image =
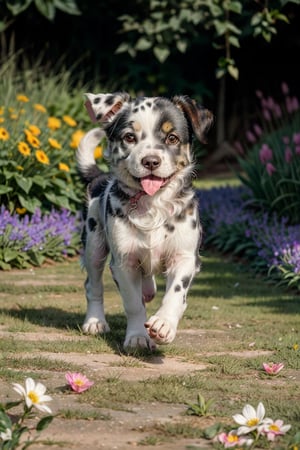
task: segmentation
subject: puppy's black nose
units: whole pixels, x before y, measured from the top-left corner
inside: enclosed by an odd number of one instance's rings
[[[147,169],[152,171],[156,169],[160,166],[161,162],[161,158],[159,156],[153,155],[149,155],[145,157],[144,157],[141,162],[142,162],[142,165]]]

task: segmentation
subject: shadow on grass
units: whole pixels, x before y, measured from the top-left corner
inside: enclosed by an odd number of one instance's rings
[[[83,334],[81,327],[84,320],[85,314],[73,313],[54,307],[32,308],[21,307],[18,309],[14,308],[8,309],[0,309],[0,315],[14,318],[18,320],[42,327],[55,328],[59,330],[75,330],[79,335]],[[109,347],[117,354],[128,354],[123,349],[123,342],[125,338],[126,327],[127,323],[125,314],[107,314],[106,317],[111,329],[111,332],[96,336],[90,336],[91,338],[104,340]],[[163,352],[158,349],[155,352],[146,350],[133,350],[130,354],[131,356],[141,358],[148,356],[162,356]],[[158,360],[153,360],[153,363],[157,364]]]

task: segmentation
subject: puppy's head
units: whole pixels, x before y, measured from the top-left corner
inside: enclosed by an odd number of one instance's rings
[[[102,123],[108,142],[108,147],[105,154],[109,159],[111,169],[118,179],[131,188],[144,191],[149,195],[153,195],[178,176],[186,176],[192,169],[191,145],[193,136],[204,142],[205,134],[212,122],[212,114],[187,96],[178,96],[171,100],[161,97],[151,97],[131,99],[128,93],[120,93],[111,94],[86,94],[87,98],[86,106],[92,120]]]

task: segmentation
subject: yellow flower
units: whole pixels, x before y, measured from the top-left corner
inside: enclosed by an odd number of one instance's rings
[[[35,153],[36,158],[39,162],[43,164],[47,164],[47,166],[50,162],[48,157],[43,150],[37,150]]]
[[[29,124],[28,129],[34,136],[37,136],[41,134],[41,130],[35,125],[30,125]]]
[[[58,168],[59,166],[59,170],[69,172],[70,170],[69,166],[67,164],[63,163],[59,163]]]
[[[5,109],[2,105],[0,108],[0,115],[3,115],[5,110]]]
[[[10,114],[10,119],[15,120],[19,119],[18,118],[18,114],[14,113]]]
[[[25,170],[24,169],[22,166],[18,165],[16,167],[17,170],[21,171]]]
[[[18,151],[25,156],[29,156],[31,152],[30,148],[26,142],[22,141],[18,143]]]
[[[7,140],[10,138],[10,134],[9,133],[5,128],[1,127],[0,128],[0,140],[6,141]]]
[[[59,128],[61,127],[61,120],[53,116],[48,118],[48,128],[54,131]]]
[[[21,102],[29,102],[29,98],[26,96],[22,94],[18,94],[20,95],[17,95],[17,100]]]
[[[97,146],[94,151],[94,157],[95,159],[102,158],[103,155],[102,146]]]
[[[2,117],[0,117],[0,123],[4,123],[5,121],[6,120]]]
[[[28,130],[24,130],[24,132],[26,136],[27,140],[34,148],[38,148],[40,147],[40,143],[39,139],[35,136]]]
[[[71,137],[70,147],[73,148],[77,148],[79,144],[80,141],[85,134],[85,132],[81,130],[78,130],[74,132]]]
[[[37,111],[45,113],[47,112],[46,108],[41,104],[37,103],[33,105],[34,109]]]
[[[299,346],[296,342],[295,345],[294,343],[292,347],[293,349],[293,350],[297,351],[299,347]]]
[[[67,115],[64,115],[63,118],[64,122],[68,125],[72,127],[75,127],[77,124],[77,122],[71,117]]]
[[[48,141],[51,147],[55,148],[56,149],[60,149],[62,148],[60,143],[55,139],[51,138],[49,138]]]
[[[25,214],[26,210],[26,208],[21,208],[17,207],[16,210],[16,212],[20,215],[21,215]]]

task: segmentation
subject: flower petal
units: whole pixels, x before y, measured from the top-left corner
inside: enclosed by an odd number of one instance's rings
[[[242,411],[244,416],[247,420],[255,418],[257,416],[254,407],[248,404],[246,404]]]
[[[264,406],[262,402],[261,401],[258,405],[257,412],[257,418],[259,418],[261,422],[262,421],[265,415],[265,410]]]

